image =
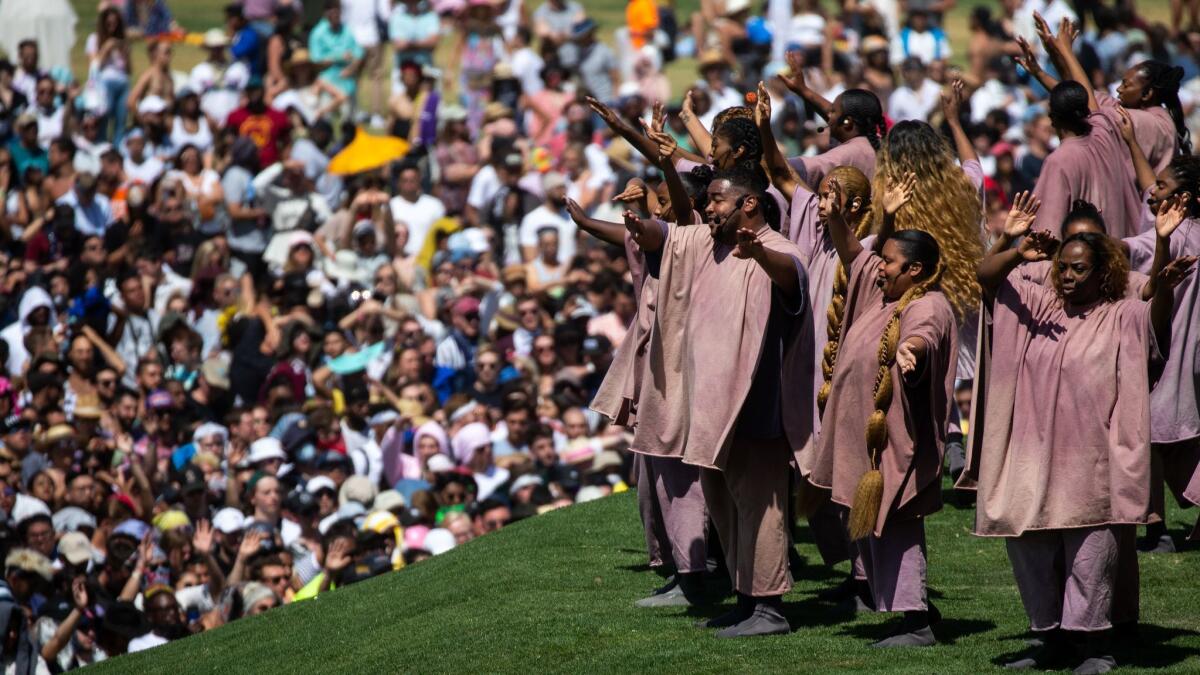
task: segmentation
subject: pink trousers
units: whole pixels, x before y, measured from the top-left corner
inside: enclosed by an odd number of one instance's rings
[[[859,565],[869,585],[877,610],[882,612],[925,611],[928,607],[926,588],[927,568],[924,518],[909,518],[901,520],[887,522],[881,537],[871,535],[855,543],[859,556],[854,573],[857,579]]]
[[[789,538],[787,520],[787,504],[790,475],[788,468],[791,452],[784,440],[756,441],[735,439],[728,451],[725,470],[702,469],[700,478],[705,498],[723,548],[734,589],[740,593],[756,597],[783,595],[793,588],[788,561]]]
[[[1122,530],[1132,530],[1133,526],[1121,525],[1029,532],[1005,541],[1022,601],[1033,631],[1046,631],[1058,628],[1071,631],[1094,632],[1111,628],[1119,560],[1121,556],[1121,540],[1132,535]]]

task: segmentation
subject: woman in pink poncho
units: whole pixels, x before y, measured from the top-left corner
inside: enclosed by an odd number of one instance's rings
[[[1105,672],[1115,664],[1107,645],[1121,542],[1135,526],[1149,520],[1150,363],[1169,342],[1173,290],[1187,274],[1188,261],[1171,262],[1154,280],[1153,299],[1148,302],[1126,296],[1128,267],[1120,247],[1108,236],[1087,232],[1068,236],[1054,255],[1052,289],[1010,274],[1023,263],[1048,260],[1053,246],[1045,230],[1028,234],[1038,210],[1038,201],[1025,195],[1016,201],[1004,228],[1011,239],[1025,236],[1016,247],[990,253],[977,272],[985,293],[992,353],[1004,355],[989,362],[986,409],[972,430],[977,437],[964,477],[977,482],[976,534],[1005,537],[1014,574],[1033,631],[1043,636],[1042,645],[1011,663],[1009,667],[1044,667],[1067,659],[1079,664],[1075,672]]]

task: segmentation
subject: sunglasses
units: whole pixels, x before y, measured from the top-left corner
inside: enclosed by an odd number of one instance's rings
[[[116,378],[105,378],[103,379],[98,379],[96,382],[97,386],[107,387],[116,385]]]
[[[275,575],[277,576],[262,577],[261,581],[262,583],[270,585],[282,583],[287,581],[288,577],[284,575]]]
[[[499,369],[499,363],[486,362],[478,362],[477,366],[482,369]]]

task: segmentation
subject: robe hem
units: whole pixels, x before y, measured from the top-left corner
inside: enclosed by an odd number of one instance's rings
[[[1027,533],[1053,531],[1119,526],[1143,526],[1160,522],[1161,518],[1149,516],[1147,518],[1133,521],[1110,521],[1098,523],[1081,524],[1066,526],[1051,526],[1028,528],[1019,533],[1005,534],[980,532],[977,528],[972,531],[972,535],[984,538],[1017,538]]]

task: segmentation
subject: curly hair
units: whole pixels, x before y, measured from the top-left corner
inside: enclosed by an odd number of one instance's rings
[[[754,111],[752,107],[744,106],[734,106],[724,109],[715,115],[711,126],[710,133],[714,135],[726,122],[732,119],[741,118],[747,119],[753,121]]]
[[[832,376],[837,359],[848,285],[847,271],[839,260],[835,271],[831,301],[826,311],[827,319],[827,340],[823,353],[821,366],[824,381],[817,395],[818,410],[822,416],[830,394]],[[854,236],[859,239],[866,237],[871,215],[871,185],[869,180],[859,169],[848,166],[840,166],[833,169],[828,175],[827,180],[836,180],[843,190],[847,201],[862,199],[859,222],[852,224]]]
[[[1101,299],[1105,302],[1115,302],[1125,297],[1130,267],[1127,258],[1115,241],[1106,235],[1089,232],[1081,232],[1066,238],[1054,256],[1052,280],[1055,293],[1061,301],[1065,302],[1060,275],[1058,271],[1061,257],[1068,245],[1077,242],[1083,244],[1091,251],[1095,267],[1101,278],[1100,289]]]
[[[717,127],[714,137],[719,136],[726,139],[733,150],[743,149],[743,153],[738,160],[738,164],[758,167],[763,155],[763,147],[757,127],[751,118],[743,117],[731,117]]]
[[[956,162],[947,141],[925,122],[904,121],[895,125],[885,138],[878,153],[876,174],[873,183],[873,193],[882,195],[889,185],[911,172],[917,176],[918,183],[908,204],[896,214],[895,230],[920,230],[932,235],[939,245],[944,269],[940,286],[960,322],[975,312],[981,297],[975,271],[984,254],[980,227],[981,207],[977,190]],[[879,231],[885,212],[880,202],[872,204],[872,230]]]

